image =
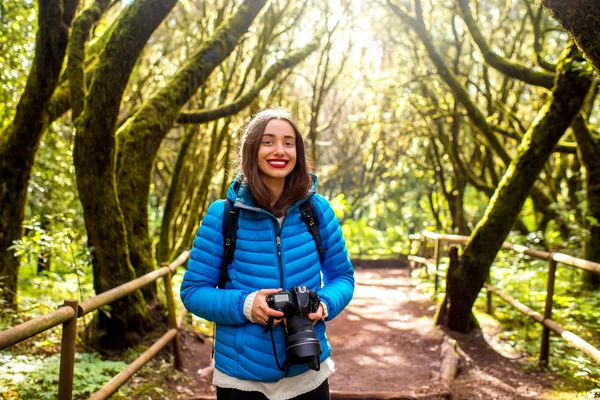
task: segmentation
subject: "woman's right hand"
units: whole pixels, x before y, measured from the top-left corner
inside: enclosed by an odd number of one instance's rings
[[[266,297],[270,294],[274,294],[279,292],[283,289],[279,288],[280,289],[263,289],[259,291],[256,295],[253,303],[251,312],[253,320],[257,323],[261,324],[266,325],[270,316],[280,319],[274,319],[273,326],[275,326],[281,322],[284,315],[282,312],[271,309],[268,305],[266,301]]]

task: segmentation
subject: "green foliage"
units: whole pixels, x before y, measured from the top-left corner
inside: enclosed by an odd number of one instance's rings
[[[0,330],[10,326],[54,310],[67,298],[87,299],[93,296],[92,272],[90,255],[86,242],[82,211],[75,186],[75,174],[72,158],[72,131],[62,124],[56,123],[51,128],[41,143],[29,186],[27,218],[24,222],[25,235],[11,247],[14,254],[21,257],[19,280],[18,300],[20,312],[18,316],[9,310],[0,317]],[[37,274],[40,264],[47,264],[50,268]],[[55,338],[50,340],[53,343],[60,339]]]
[[[14,310],[0,308],[0,331],[48,313],[53,311],[63,304],[64,299],[74,298],[80,301],[93,297],[94,293],[93,287],[91,266],[86,253],[69,265],[64,265],[58,261],[54,264],[56,271],[45,271],[38,276],[36,263],[22,263],[19,278],[19,289],[18,298],[19,312],[15,314]],[[60,325],[41,334],[31,341],[16,346],[25,346],[30,354],[43,350],[47,353],[60,343],[61,329]],[[83,325],[88,324],[92,317],[92,313],[83,317]]]
[[[13,0],[0,3],[0,131],[6,126],[14,114],[15,106],[18,100],[19,96],[25,85],[27,73],[30,67],[35,40],[35,31],[37,26],[36,13],[36,2],[29,0]]]
[[[76,217],[74,210],[67,210],[65,214],[53,214],[37,215],[26,221],[24,225],[26,233],[21,240],[17,241],[11,248],[16,256],[21,257],[22,263],[26,267],[30,265],[35,268],[35,264],[42,262],[50,264],[52,261],[52,269],[59,274],[74,272],[81,275],[86,267],[91,262],[89,252],[82,241],[81,232],[73,227],[73,222]]]
[[[574,208],[563,202],[555,202],[550,205],[551,209],[556,212],[559,216],[567,225],[569,236],[563,236],[555,221],[551,221],[545,233],[549,246],[553,249],[558,249],[565,253],[568,248],[568,254],[577,257],[583,257],[583,249],[582,244],[590,238],[590,228],[594,221],[582,221],[581,215],[586,216],[588,206],[584,189],[572,194],[576,199],[576,207]],[[587,216],[588,220],[591,217]]]
[[[584,290],[580,271],[574,268],[558,264],[556,276],[553,312],[553,320],[584,339],[596,348],[600,347],[600,294]],[[547,265],[545,261],[539,260],[520,254],[516,255],[503,250],[498,255],[492,270],[492,282],[502,290],[534,310],[543,313],[546,295]],[[526,317],[518,311],[495,297],[494,302],[494,315],[506,329],[498,335],[498,339],[509,346],[516,352],[528,354],[531,359],[539,357],[542,329],[541,325]],[[550,370],[571,379],[583,390],[588,390],[600,384],[600,366],[584,354],[570,346],[563,340],[552,333],[550,348]],[[485,297],[482,293],[476,305],[481,311],[485,303]],[[529,242],[528,247],[535,247]]]
[[[345,238],[348,251],[351,257],[370,256],[368,257],[387,256],[395,256],[406,250],[406,244],[402,242],[403,236],[400,227],[387,227],[385,232],[370,226],[368,218],[362,218],[358,220],[347,220],[341,229]]]
[[[426,207],[421,204],[426,184],[427,177],[410,174],[406,173],[396,180],[385,180],[380,183],[373,193],[363,199],[358,215],[351,215],[352,207],[347,197],[342,193],[331,199],[331,204],[342,224],[342,229],[348,250],[352,257],[363,256],[371,257],[384,256],[396,256],[401,253],[408,254],[409,236],[427,227],[430,223],[431,217]],[[400,164],[398,168],[408,171],[408,166]]]
[[[0,354],[0,392],[4,393],[4,399],[53,399],[57,398],[60,358],[59,354],[47,358],[22,355],[15,356],[8,354]],[[115,375],[126,367],[125,363],[117,361],[102,360],[96,353],[76,353],[74,371],[73,394],[74,399],[85,399],[101,388]]]

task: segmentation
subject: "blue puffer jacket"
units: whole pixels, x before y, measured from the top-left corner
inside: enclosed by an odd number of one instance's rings
[[[351,300],[354,289],[353,269],[346,250],[339,223],[330,205],[322,196],[315,194],[316,180],[314,176],[314,184],[309,194],[288,209],[282,228],[272,214],[256,206],[247,187],[236,181],[230,187],[227,194],[240,214],[234,258],[228,268],[229,278],[225,290],[216,288],[220,272],[223,249],[222,225],[224,201],[217,201],[209,207],[194,241],[180,293],[184,305],[190,312],[217,324],[215,348],[215,368],[235,378],[273,383],[283,378],[285,373],[279,370],[275,361],[270,335],[263,333],[263,325],[250,322],[243,314],[244,301],[250,293],[263,289],[280,288],[287,290],[295,286],[303,285],[317,291],[329,314],[327,320],[332,319],[342,311]],[[325,252],[322,267],[314,239],[301,219],[298,205],[311,198],[319,220],[319,228]],[[331,348],[327,340],[324,322],[320,321],[313,327],[322,349],[321,362],[330,356]],[[279,363],[283,364],[286,355],[283,323],[274,328],[274,336]],[[308,371],[308,365],[293,365],[289,377]],[[277,237],[280,238],[281,258],[278,257]],[[320,289],[320,272],[323,272],[323,287]]]

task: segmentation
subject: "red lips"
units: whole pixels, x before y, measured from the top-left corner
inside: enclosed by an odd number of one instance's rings
[[[288,165],[289,161],[290,160],[278,159],[271,159],[267,160],[267,162],[271,167],[276,168],[284,168]]]

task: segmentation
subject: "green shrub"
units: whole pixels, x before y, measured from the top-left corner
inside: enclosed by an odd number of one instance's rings
[[[0,393],[3,393],[4,399],[56,399],[58,391],[60,356],[56,355],[47,358],[41,357],[21,355],[0,354]],[[77,353],[74,371],[73,398],[78,399],[88,398],[107,383],[110,379],[126,367],[125,363],[118,361],[111,361],[103,360],[96,353]]]

